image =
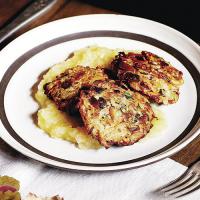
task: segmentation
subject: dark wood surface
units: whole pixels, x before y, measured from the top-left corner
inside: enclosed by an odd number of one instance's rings
[[[64,6],[53,15],[49,15],[49,18],[41,19],[32,24],[28,29],[34,28],[35,27],[46,22],[67,17],[81,15],[86,14],[111,13],[115,13],[114,11],[100,8],[98,7],[93,6],[83,2],[84,1],[71,0]],[[29,3],[30,3],[30,0],[0,0],[0,27],[2,27],[6,25],[9,21],[11,19],[16,16],[16,15],[23,7]],[[199,136],[182,150],[171,157],[173,159],[180,163],[185,165],[188,166],[195,161],[200,158],[200,136]],[[0,149],[2,145],[6,145],[4,142],[0,141]]]

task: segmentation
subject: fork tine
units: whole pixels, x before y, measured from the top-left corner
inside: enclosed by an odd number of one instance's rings
[[[198,190],[200,187],[200,178],[199,178],[191,184],[189,185],[185,188],[181,190],[173,195],[176,199],[177,198],[184,196],[193,192],[196,190]]]
[[[191,173],[189,174],[191,175],[181,180],[175,184],[171,185],[171,186],[164,190],[164,192],[170,192],[170,193],[174,191],[174,190],[176,191],[181,189],[188,185],[188,184],[193,182],[196,178],[195,179],[195,174]]]
[[[158,191],[166,191],[171,188],[172,188],[179,183],[181,183],[185,180],[186,180],[192,176],[192,174],[187,170],[186,172],[174,180],[169,183],[165,185],[160,188],[158,188]]]
[[[164,192],[167,193],[169,195],[173,195],[178,193],[188,188],[196,183],[199,179],[196,175],[193,175],[189,180],[185,181],[181,184],[176,187],[173,188],[167,191]]]

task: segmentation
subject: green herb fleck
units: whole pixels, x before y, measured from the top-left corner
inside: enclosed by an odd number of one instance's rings
[[[129,92],[125,92],[124,94],[127,99],[131,99],[132,97],[132,96]]]
[[[149,73],[142,71],[140,71],[140,75],[141,74],[147,75]]]

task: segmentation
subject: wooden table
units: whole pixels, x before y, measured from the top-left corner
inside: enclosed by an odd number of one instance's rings
[[[26,30],[28,30],[44,23],[48,21],[51,21],[67,17],[80,15],[89,14],[112,13],[116,13],[113,11],[104,9],[87,4],[81,1],[75,0],[73,0],[66,4],[60,9],[55,13],[48,16],[48,18],[42,19],[39,20],[30,25]],[[15,17],[16,13],[21,9],[28,3],[31,1],[29,0],[1,0],[0,3],[0,27],[1,27],[7,23],[11,18]],[[199,136],[182,150],[171,157],[173,159],[182,164],[187,166],[194,162],[195,161],[200,157],[200,136]],[[2,145],[7,145],[2,141],[0,139],[0,149]]]

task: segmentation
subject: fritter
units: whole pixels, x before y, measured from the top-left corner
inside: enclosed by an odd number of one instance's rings
[[[149,131],[152,126],[152,121],[155,116],[147,98],[136,92],[129,90],[124,89],[116,84],[114,81],[96,81],[90,89],[80,91],[80,94],[78,106],[79,111],[85,126],[89,134],[100,142],[100,144],[108,148],[113,145],[119,146],[123,146],[130,145],[136,142],[145,136]]]
[[[111,67],[118,79],[123,82],[127,84],[130,88],[135,90],[147,96],[150,100],[159,104],[172,104],[177,102],[179,97],[179,88],[183,83],[183,76],[182,72],[173,67],[170,63],[167,62],[162,58],[152,53],[145,51],[140,52],[142,53],[135,53],[131,52],[126,54],[124,52],[120,52],[112,62]]]
[[[56,105],[57,105],[59,110],[73,112],[71,113],[76,112],[76,108],[75,106],[78,100],[78,96],[80,89],[86,87],[84,88],[90,87],[93,83],[94,81],[99,80],[105,80],[108,78],[107,76],[102,69],[98,68],[95,68],[97,69],[87,67],[77,66],[77,67],[68,69],[63,73],[56,77],[56,79],[44,85],[44,92],[48,97],[49,99],[53,100]]]

